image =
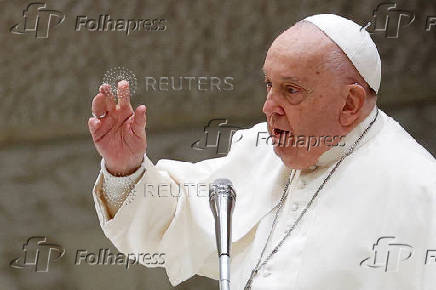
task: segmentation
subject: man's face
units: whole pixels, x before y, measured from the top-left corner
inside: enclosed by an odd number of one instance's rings
[[[339,115],[344,103],[344,87],[331,72],[322,66],[325,61],[326,52],[334,45],[322,32],[315,29],[304,29],[292,27],[277,38],[268,50],[263,69],[265,74],[265,78],[267,95],[263,110],[267,118],[268,130],[275,144],[274,151],[280,157],[287,167],[301,169],[309,167],[315,164],[321,154],[340,142],[340,138],[348,131],[339,124]]]

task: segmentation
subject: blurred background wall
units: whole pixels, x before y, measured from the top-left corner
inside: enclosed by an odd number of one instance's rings
[[[261,70],[266,50],[277,35],[298,20],[315,13],[335,13],[349,18],[362,25],[367,25],[380,1],[253,0],[249,1],[226,0],[180,1],[173,0],[101,1],[46,1],[46,7],[40,10],[40,30],[44,24],[44,10],[54,10],[66,16],[62,23],[55,25],[60,18],[53,16],[48,36],[35,38],[35,32],[10,33],[11,27],[23,22],[23,11],[32,1],[0,1],[0,204],[0,289],[108,289],[172,289],[163,270],[135,266],[126,271],[122,266],[74,265],[76,249],[98,250],[105,247],[115,251],[100,229],[90,192],[99,170],[99,159],[87,130],[91,101],[107,71],[120,66],[131,71],[136,76],[137,84],[132,103],[148,105],[148,153],[153,161],[165,158],[194,161],[216,156],[215,150],[194,150],[190,145],[204,135],[203,129],[211,119],[221,118],[238,127],[247,127],[264,120],[261,108],[266,94]],[[436,150],[436,62],[435,58],[436,32],[436,4],[430,1],[417,0],[413,1],[396,1],[396,8],[410,15],[395,22],[398,15],[392,8],[394,2],[379,8],[378,21],[390,15],[390,23],[386,29],[380,26],[370,28],[382,58],[382,82],[379,97],[379,107],[400,122],[416,140],[435,156]],[[66,250],[65,257],[51,265],[47,274],[11,268],[8,263],[22,254],[23,243],[31,236],[46,236],[48,242],[60,245]],[[129,35],[116,31],[90,31],[81,27],[80,31],[75,30],[78,15],[96,19],[105,14],[114,19],[133,19],[156,18],[165,19],[165,31],[136,31]],[[191,89],[154,91],[147,87],[146,78],[183,77],[231,78],[232,90]],[[218,289],[214,281],[199,276],[180,285],[175,289]]]

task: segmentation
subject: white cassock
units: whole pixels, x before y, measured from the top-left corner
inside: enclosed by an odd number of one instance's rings
[[[391,118],[380,110],[378,118],[351,155],[344,159],[280,249],[257,274],[251,289],[341,290],[436,290],[436,160]],[[143,165],[146,170],[125,203],[110,221],[105,206],[101,201],[103,176],[101,171],[93,191],[97,213],[104,233],[122,253],[165,253],[165,269],[172,285],[176,285],[196,274],[218,279],[218,263],[213,220],[206,190],[197,195],[195,190],[187,190],[186,184],[209,184],[217,178],[229,178],[233,183],[237,196],[233,217],[231,276],[232,289],[243,289],[258,259],[270,232],[277,205],[287,182],[291,178],[288,196],[282,208],[266,254],[281,240],[285,232],[291,227],[335,164],[368,126],[376,112],[375,108],[370,115],[343,139],[345,146],[333,147],[321,156],[315,168],[301,171],[288,169],[276,155],[271,145],[256,144],[258,132],[266,132],[266,123],[257,124],[253,128],[240,131],[242,139],[233,144],[228,156],[195,163],[161,160],[155,165],[146,157]],[[150,193],[151,184],[155,190],[159,184],[172,184],[173,188],[182,189],[180,196],[176,197],[160,192],[160,196]]]

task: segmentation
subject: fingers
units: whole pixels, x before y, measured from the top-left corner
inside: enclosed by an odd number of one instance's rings
[[[107,110],[108,111],[110,112],[114,110],[116,105],[114,95],[113,97],[111,86],[108,84],[102,84],[99,89],[99,92],[105,95],[106,106]]]
[[[90,117],[88,121],[89,130],[92,136],[94,143],[96,143],[103,139],[111,130],[113,128],[114,122],[112,118],[98,119],[99,118]]]
[[[90,119],[89,117],[88,124],[89,130],[94,141],[95,143],[97,139],[98,141],[97,134],[98,130],[101,126],[101,122],[99,119],[91,117]]]
[[[129,83],[125,80],[123,80],[118,83],[118,88],[117,92],[118,96],[118,105],[122,108],[130,107],[130,96]]]
[[[89,117],[88,124],[89,130],[92,136],[94,137],[96,131],[100,128],[101,124],[101,121],[99,119],[91,117],[90,119]]]
[[[94,98],[92,102],[92,113],[97,117],[105,116],[107,111],[106,98],[107,97],[103,94],[99,93]]]
[[[132,125],[132,129],[135,135],[139,136],[140,137],[145,137],[146,119],[146,107],[145,105],[141,105],[136,108],[133,119]]]

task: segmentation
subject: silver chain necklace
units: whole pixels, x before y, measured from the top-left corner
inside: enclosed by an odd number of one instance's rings
[[[352,153],[357,145],[372,126],[376,120],[379,112],[378,107],[374,118],[363,132],[344,155],[340,158],[324,180],[323,181],[314,194],[295,222],[285,233],[284,237],[280,241],[268,255],[262,263],[262,259],[269,243],[271,237],[276,225],[278,218],[280,212],[283,206],[288,194],[288,188],[291,182],[290,177],[288,180],[281,198],[277,205],[273,209],[278,208],[273,220],[273,222],[267,240],[256,265],[252,271],[248,280],[243,290],[251,290],[252,284],[254,279],[258,273],[260,269],[268,263],[272,256],[276,254],[294,229],[298,224],[303,217],[327,182],[331,177],[342,162],[348,156]]]

